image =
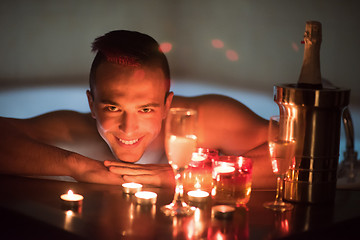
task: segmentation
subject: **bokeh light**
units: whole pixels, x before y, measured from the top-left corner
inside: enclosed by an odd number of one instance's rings
[[[236,61],[240,58],[239,57],[236,51],[232,50],[227,50],[226,53],[226,57],[231,61]]]
[[[222,40],[218,39],[214,39],[210,41],[212,42],[211,43],[214,48],[223,48],[224,46],[224,42]]]
[[[291,47],[292,45],[292,49],[296,52],[300,51],[299,50],[299,48],[298,44],[297,44],[294,42],[292,42]]]
[[[167,53],[171,51],[172,49],[172,44],[168,42],[162,42],[161,44],[160,42],[160,48],[159,46],[160,50],[164,53]]]

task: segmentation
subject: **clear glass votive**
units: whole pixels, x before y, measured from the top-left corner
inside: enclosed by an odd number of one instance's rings
[[[213,166],[212,174],[213,180],[213,188],[211,193],[214,203],[219,204],[224,204],[240,206],[240,205],[244,205],[249,201],[251,192],[252,176],[252,162],[250,158],[246,158],[241,156],[219,156],[217,160],[214,161]]]
[[[214,159],[217,159],[218,155],[218,151],[216,150],[204,148],[197,148],[195,152],[192,155],[192,159],[184,173],[184,180],[183,184],[185,193],[188,193],[189,191],[200,190],[207,192],[210,194],[212,190],[212,167]]]

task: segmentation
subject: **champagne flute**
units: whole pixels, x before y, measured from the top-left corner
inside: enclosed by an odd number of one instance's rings
[[[184,215],[189,215],[193,213],[195,209],[184,202],[183,193],[184,195],[183,180],[184,171],[188,166],[192,157],[192,153],[196,150],[197,144],[196,126],[197,122],[197,111],[192,109],[184,108],[171,108],[167,117],[165,129],[165,148],[168,160],[174,172],[175,176],[176,186],[173,201],[169,204],[162,207],[161,210],[167,215],[173,216]]]
[[[276,197],[275,201],[265,203],[263,207],[276,211],[285,211],[293,209],[293,205],[289,203],[283,202],[283,181],[286,173],[289,169],[293,162],[295,153],[294,122],[294,118],[291,116],[270,116],[269,126],[268,139],[270,158],[273,172],[277,178],[277,190]]]

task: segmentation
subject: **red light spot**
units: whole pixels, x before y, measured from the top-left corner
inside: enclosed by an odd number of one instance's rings
[[[287,219],[283,220],[281,222],[281,227],[283,231],[283,232],[288,233],[289,231],[289,223]]]
[[[218,39],[213,39],[211,42],[213,47],[216,48],[223,48],[224,46],[224,45],[223,41],[222,41]]]
[[[300,51],[299,50],[299,46],[294,42],[292,42],[291,46],[292,44],[292,49],[296,52]]]
[[[233,50],[227,50],[226,53],[227,58],[231,61],[237,61],[239,58],[237,52],[236,52]]]
[[[162,44],[161,42],[159,49],[160,47],[160,49],[163,53],[167,53],[171,51],[172,49],[172,44],[168,42],[163,42]]]

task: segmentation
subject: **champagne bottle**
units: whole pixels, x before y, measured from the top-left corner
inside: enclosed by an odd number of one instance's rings
[[[303,62],[298,82],[297,87],[302,88],[322,89],[321,73],[320,68],[320,47],[322,39],[322,30],[321,23],[316,21],[307,21],[306,24],[304,36],[304,45],[305,43]]]

